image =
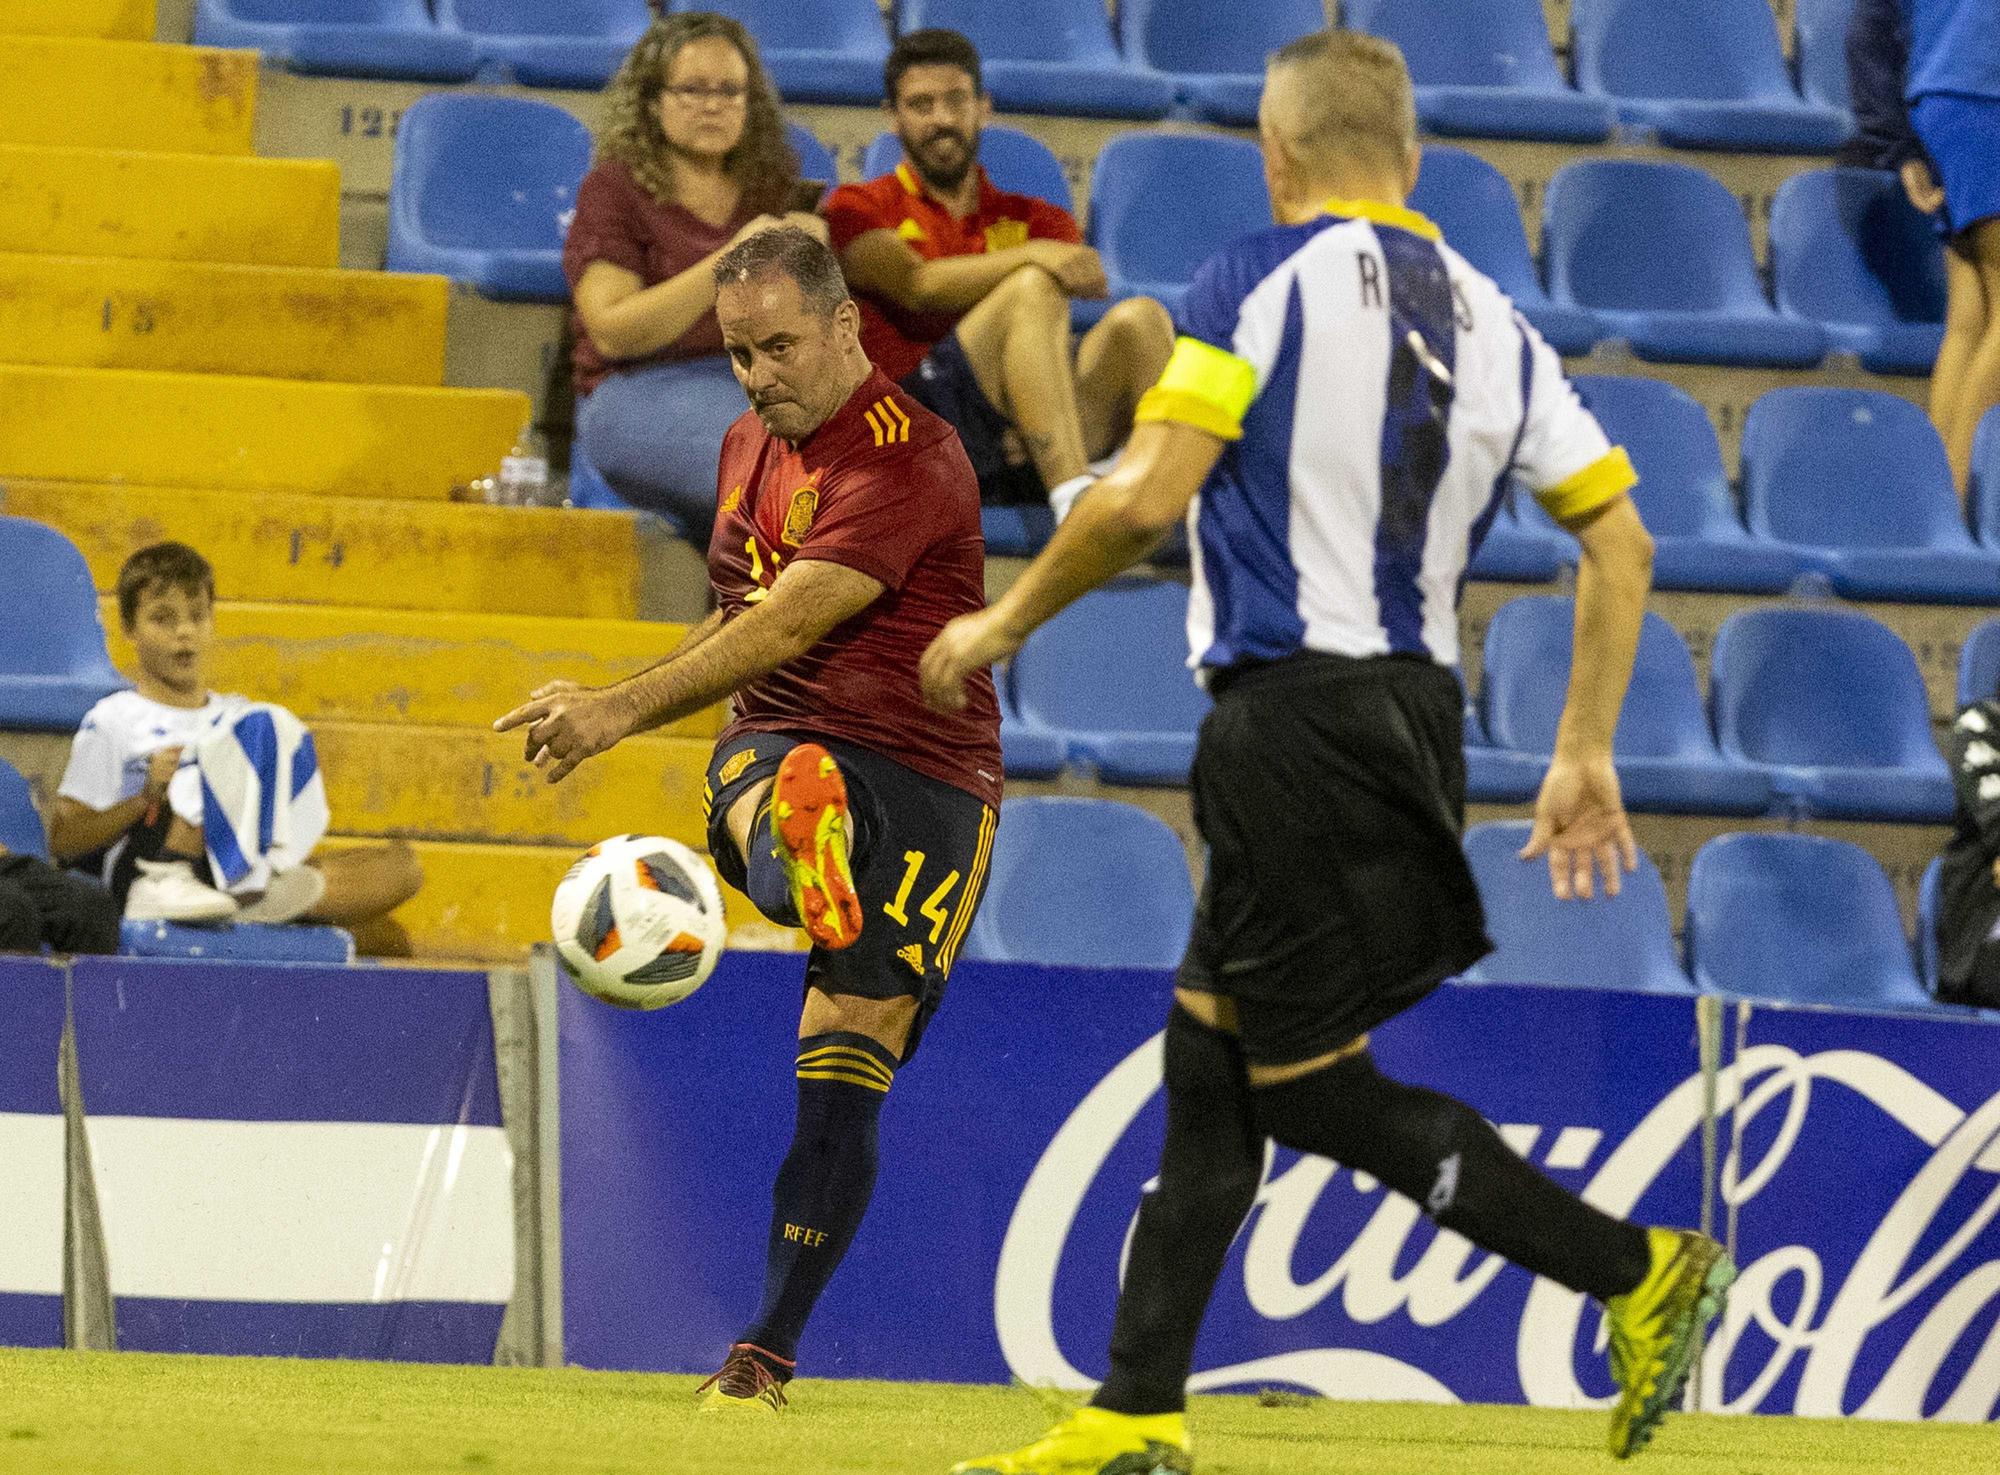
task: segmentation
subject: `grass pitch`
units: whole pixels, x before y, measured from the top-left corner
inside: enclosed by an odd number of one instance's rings
[[[1018,1389],[802,1380],[789,1413],[768,1419],[696,1413],[692,1378],[584,1372],[0,1351],[0,1472],[51,1475],[291,1475],[291,1471],[342,1475],[794,1475],[941,1475],[954,1461],[1027,1441],[1051,1420],[1044,1397]],[[1205,1475],[1438,1475],[1563,1475],[1631,1469],[1638,1475],[1956,1474],[2000,1471],[2000,1431],[1989,1427],[1681,1416],[1670,1420],[1655,1445],[1628,1468],[1604,1453],[1605,1416],[1510,1408],[1342,1403],[1244,1398],[1200,1398],[1193,1409],[1198,1469]]]

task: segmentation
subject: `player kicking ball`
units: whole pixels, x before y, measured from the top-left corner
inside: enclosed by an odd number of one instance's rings
[[[877,1124],[885,1097],[936,1008],[983,891],[1001,791],[998,701],[989,675],[973,677],[964,707],[944,717],[925,708],[917,678],[921,652],[951,618],[983,607],[984,553],[976,478],[954,431],[873,368],[858,344],[859,316],[832,252],[806,231],[781,227],[749,237],[717,261],[717,312],[725,345],[752,407],[728,432],[720,458],[718,511],[707,559],[717,608],[659,665],[605,689],[553,682],[495,724],[499,730],[526,727],[526,752],[555,782],[626,736],[671,722],[733,694],[735,716],[716,744],[704,795],[709,849],[720,873],[777,923],[804,927],[812,941],[799,1029],[796,1134],[774,1185],[764,1300],[706,1389],[705,1408],[781,1411],[807,1319],[858,1230],[877,1175]]]
[[[1538,1173],[1470,1106],[1380,1074],[1367,1035],[1490,951],[1479,897],[1460,845],[1465,794],[1456,616],[1458,581],[1510,477],[1518,477],[1580,541],[1574,658],[1562,723],[1524,858],[1546,855],[1557,898],[1612,892],[1637,859],[1611,755],[1649,584],[1651,544],[1627,494],[1637,477],[1566,383],[1557,358],[1502,294],[1405,204],[1419,165],[1410,79],[1394,46],[1362,34],[1322,31],[1275,53],[1259,110],[1265,170],[1278,225],[1243,237],[1206,262],[1187,291],[1176,349],[1117,468],[1085,492],[1051,544],[993,608],[954,621],[924,658],[925,692],[942,712],[1051,614],[1148,552],[1188,510],[1196,579],[1188,620],[1194,659],[1216,701],[1202,728],[1190,782],[1210,865],[1165,1036],[1166,1140],[1157,1185],[1139,1209],[1112,1337],[1109,1375],[1089,1405],[1029,1447],[959,1465],[960,1475],[1160,1475],[1192,1469],[1183,1411],[1195,1337],[1223,1260],[1260,1187],[1267,1139],[1371,1175],[1471,1242],[1604,1303],[1616,1400],[1609,1446],[1621,1458],[1639,1450],[1677,1399],[1734,1271],[1720,1245],[1693,1231],[1638,1227],[1600,1212]]]

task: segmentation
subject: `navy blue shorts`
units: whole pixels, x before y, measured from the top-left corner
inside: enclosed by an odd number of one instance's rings
[[[1946,198],[1939,225],[1945,234],[1954,237],[1982,220],[2000,217],[2000,99],[1940,93],[1920,97],[1911,107],[1911,120],[1935,169]]]
[[[717,746],[709,768],[704,796],[709,852],[721,877],[740,891],[746,890],[744,865],[726,826],[729,810],[746,790],[774,777],[785,754],[803,742],[818,742],[837,759],[848,790],[853,841],[851,864],[864,918],[861,937],[838,952],[815,947],[809,953],[805,983],[824,992],[876,999],[914,997],[919,1009],[901,1058],[907,1063],[941,997],[985,888],[997,813],[969,792],[924,775],[869,750],[808,733],[745,734]],[[772,917],[782,925],[798,926],[797,917]]]
[[[982,506],[1047,504],[1047,492],[1032,462],[1016,437],[1010,446],[1011,424],[983,391],[955,333],[939,341],[916,369],[902,381],[902,387],[922,404],[957,429],[978,481]]]

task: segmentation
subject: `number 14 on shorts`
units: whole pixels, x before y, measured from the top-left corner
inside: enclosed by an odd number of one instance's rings
[[[916,890],[927,857],[924,851],[911,850],[904,853],[905,870],[894,899],[884,904],[883,912],[900,926],[907,928],[912,925],[907,909]],[[961,873],[954,868],[926,897],[919,908],[920,915],[931,922],[928,936],[930,944],[936,947],[950,918],[944,904],[961,879]]]

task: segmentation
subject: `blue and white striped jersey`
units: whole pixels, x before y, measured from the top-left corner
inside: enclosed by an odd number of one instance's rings
[[[1189,613],[1191,664],[1211,670],[1312,649],[1359,657],[1411,652],[1451,666],[1459,661],[1456,608],[1464,567],[1498,510],[1510,476],[1517,475],[1557,517],[1575,516],[1620,496],[1637,480],[1623,451],[1614,449],[1563,376],[1559,360],[1498,287],[1443,242],[1435,226],[1414,211],[1369,201],[1331,201],[1318,218],[1248,234],[1205,262],[1189,288],[1169,369],[1139,407],[1139,420],[1181,420],[1229,442],[1188,513],[1194,577]]]

